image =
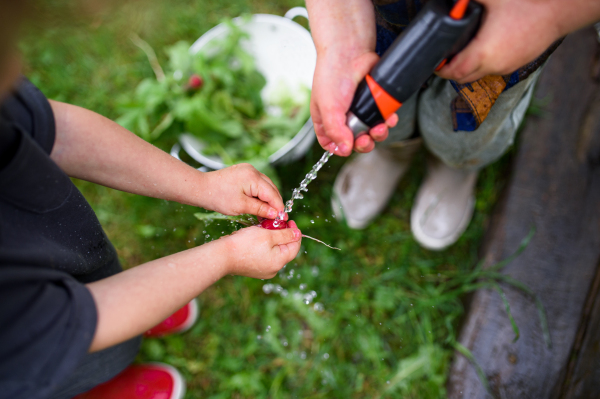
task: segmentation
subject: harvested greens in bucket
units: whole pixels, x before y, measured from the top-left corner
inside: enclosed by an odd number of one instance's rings
[[[264,76],[257,70],[253,57],[244,50],[240,44],[248,35],[243,30],[243,26],[238,26],[231,21],[225,21],[229,33],[222,39],[213,41],[196,54],[190,54],[188,42],[179,42],[165,50],[169,59],[167,69],[163,71],[152,49],[147,43],[136,37],[132,39],[147,55],[156,77],[144,79],[138,86],[133,95],[121,101],[122,116],[116,121],[148,141],[155,141],[164,131],[171,130],[177,133],[190,132],[207,145],[203,151],[204,155],[217,155],[228,165],[247,161],[266,174],[273,175],[268,163],[268,157],[282,147],[298,132],[310,116],[309,105],[310,92],[308,88],[297,98],[292,98],[285,85],[264,103],[260,93],[266,83]]]

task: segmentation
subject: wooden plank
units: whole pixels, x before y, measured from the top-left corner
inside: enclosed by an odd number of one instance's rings
[[[594,30],[587,29],[569,36],[551,58],[539,82],[536,97],[549,100],[544,117],[530,118],[520,138],[520,147],[513,164],[513,172],[503,200],[490,226],[483,251],[485,262],[490,265],[506,258],[515,251],[533,225],[537,232],[525,251],[502,272],[528,285],[541,299],[547,311],[552,347],[546,347],[535,303],[521,291],[503,285],[522,336],[514,343],[514,334],[499,294],[485,289],[474,294],[459,340],[470,349],[489,380],[491,392],[498,398],[554,398],[563,391],[570,357],[600,255],[600,125],[595,124],[600,116],[594,105],[600,86],[590,74],[598,46]],[[472,364],[458,353],[452,365],[447,394],[451,398],[484,398],[488,396]]]
[[[600,398],[600,333],[600,299],[598,295],[600,292],[600,270],[597,270],[596,276],[588,299],[573,348],[571,359],[568,364],[561,389],[556,391],[555,397],[569,399],[579,399]]]

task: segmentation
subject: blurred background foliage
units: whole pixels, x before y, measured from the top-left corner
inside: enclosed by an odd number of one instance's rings
[[[510,154],[482,171],[477,188],[476,212],[470,227],[457,244],[442,253],[423,250],[411,237],[409,222],[410,208],[424,173],[425,154],[420,154],[383,214],[366,230],[354,231],[333,220],[330,199],[333,180],[345,159],[332,158],[291,215],[303,232],[342,249],[337,252],[306,239],[298,256],[270,282],[237,277],[223,278],[199,297],[200,315],[198,323],[186,334],[144,341],[138,361],[164,361],[178,368],[187,379],[187,398],[445,398],[445,385],[466,295],[472,288],[479,245],[493,206],[506,179]],[[135,32],[155,49],[161,63],[166,61],[163,48],[183,39],[192,42],[224,18],[250,13],[284,14],[291,7],[304,5],[302,0],[232,0],[225,2],[202,0],[94,1],[45,0],[34,4],[20,42],[26,75],[50,98],[78,105],[116,119],[116,98],[133,90],[142,78],[154,76],[145,55],[128,38]],[[207,242],[231,232],[235,227],[225,222],[204,225],[192,216],[197,209],[175,203],[132,195],[81,181],[75,183],[91,203],[126,268]],[[284,200],[323,153],[316,143],[303,160],[278,169]],[[155,144],[168,151],[177,138],[168,134]]]

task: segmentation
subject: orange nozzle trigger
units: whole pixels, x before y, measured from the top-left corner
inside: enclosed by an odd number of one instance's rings
[[[469,3],[469,0],[457,0],[449,14],[452,19],[458,20],[462,19],[465,13]]]
[[[447,61],[447,59],[443,59],[435,69],[436,72],[440,70],[446,65]]]
[[[385,91],[368,73],[365,78],[368,86],[380,112],[383,118],[386,120],[401,107],[402,104]]]

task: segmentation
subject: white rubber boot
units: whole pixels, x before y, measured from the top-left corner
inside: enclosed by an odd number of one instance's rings
[[[475,205],[474,190],[478,172],[452,168],[431,156],[428,161],[428,170],[427,175],[419,190],[411,212],[411,229],[414,237],[423,247],[433,250],[442,250],[455,243],[466,229],[472,217]]]
[[[388,147],[378,147],[370,153],[356,155],[345,164],[336,178],[332,200],[332,207],[337,220],[345,220],[349,227],[355,229],[363,229],[385,208],[395,189],[400,180],[407,170],[414,155],[421,145],[421,138],[395,143]]]

